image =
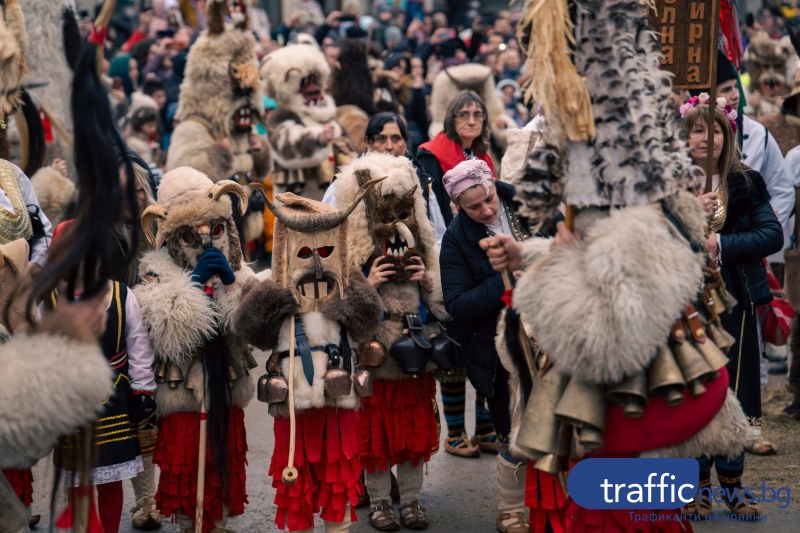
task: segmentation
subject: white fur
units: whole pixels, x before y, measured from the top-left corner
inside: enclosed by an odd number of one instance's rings
[[[341,127],[336,122],[315,121],[307,117],[303,117],[303,124],[287,120],[278,125],[273,136],[269,140],[275,148],[272,152],[273,159],[281,166],[288,169],[299,169],[312,168],[318,166],[329,158],[331,150],[329,145],[319,146],[310,157],[302,157],[298,156],[292,159],[286,159],[281,156],[281,147],[296,145],[304,135],[311,133],[313,137],[319,137],[327,125],[334,125],[334,136],[341,136]]]
[[[0,441],[0,467],[28,467],[51,450],[59,436],[70,434],[76,428],[93,420],[102,409],[102,405],[112,391],[111,371],[97,344],[80,343],[62,336],[18,334],[0,347]]]
[[[150,333],[157,359],[179,363],[193,355],[214,333],[216,325],[222,317],[220,311],[196,285],[190,281],[190,273],[175,265],[165,249],[148,252],[141,258],[139,273],[146,279],[148,273],[158,274],[158,282],[151,282],[138,285],[133,289],[141,307],[143,320]]]
[[[729,389],[725,402],[719,412],[706,427],[689,439],[675,446],[649,452],[647,456],[658,457],[680,457],[693,458],[703,456],[723,456],[732,459],[741,453],[750,435],[748,423],[740,404],[732,390]]]
[[[359,404],[359,398],[353,389],[349,396],[338,400],[327,400],[324,393],[324,376],[328,368],[328,357],[325,352],[317,351],[312,351],[312,359],[314,367],[313,385],[309,385],[305,376],[303,364],[301,358],[295,357],[294,387],[295,407],[298,411],[330,405],[346,409],[356,409]],[[310,346],[333,344],[339,345],[341,341],[340,334],[340,325],[326,318],[320,313],[306,313],[299,316],[302,321]],[[290,329],[291,321],[287,319],[282,325],[277,346],[275,352],[289,351],[291,338],[294,334]],[[289,369],[289,357],[281,360],[281,369],[284,376],[290,376]]]
[[[646,367],[655,355],[657,347],[664,342],[674,321],[688,302],[696,296],[702,281],[703,256],[693,253],[687,244],[673,236],[671,227],[657,205],[632,207],[613,211],[609,217],[599,220],[589,228],[583,241],[557,250],[537,262],[522,275],[515,292],[514,304],[526,317],[543,350],[549,353],[558,371],[590,383],[611,384]]]

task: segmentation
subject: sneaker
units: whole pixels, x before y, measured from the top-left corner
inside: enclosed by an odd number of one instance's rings
[[[445,444],[444,448],[447,453],[460,457],[469,458],[475,458],[480,456],[480,449],[464,431],[460,437],[449,437],[445,440]]]

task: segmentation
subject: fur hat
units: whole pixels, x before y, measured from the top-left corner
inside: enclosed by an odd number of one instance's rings
[[[446,68],[437,75],[432,85],[430,102],[431,122],[428,134],[432,138],[442,131],[447,108],[455,96],[463,90],[471,90],[477,93],[483,100],[486,106],[490,122],[499,117],[504,116],[504,107],[497,93],[491,69],[485,65],[475,64],[464,64]]]
[[[228,230],[227,255],[233,269],[239,270],[242,256],[238,235],[232,216],[232,202],[226,195],[231,192],[237,195],[239,202],[239,209],[242,214],[246,213],[248,197],[242,186],[232,180],[222,180],[214,183],[204,174],[189,167],[179,167],[166,173],[161,180],[158,192],[158,203],[148,206],[142,214],[142,227],[145,235],[157,250],[161,248],[179,228],[187,225],[192,226],[199,222],[217,219],[226,220]],[[153,236],[151,223],[157,221],[157,233]],[[172,257],[180,262],[185,262],[185,258]]]
[[[0,123],[4,122],[6,115],[11,113],[18,103],[18,92],[21,87],[21,81],[27,72],[26,50],[27,46],[27,34],[25,30],[25,23],[19,0],[7,0],[0,9]]]

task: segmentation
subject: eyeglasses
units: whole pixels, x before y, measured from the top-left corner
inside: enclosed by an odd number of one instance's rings
[[[456,117],[460,120],[466,121],[471,117],[476,121],[480,121],[485,120],[486,116],[483,112],[476,111],[471,113],[467,111],[461,111],[457,113]]]

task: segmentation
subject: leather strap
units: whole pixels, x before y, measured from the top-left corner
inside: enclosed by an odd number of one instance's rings
[[[303,370],[306,378],[309,385],[313,385],[314,368],[311,353],[311,348],[307,337],[305,333],[302,320],[298,317],[295,321],[295,353],[299,355],[303,364]]]
[[[423,325],[419,314],[407,313],[404,316],[404,325],[408,332],[409,337],[413,340],[418,347],[426,350],[432,347],[429,341],[425,337],[423,331]]]

